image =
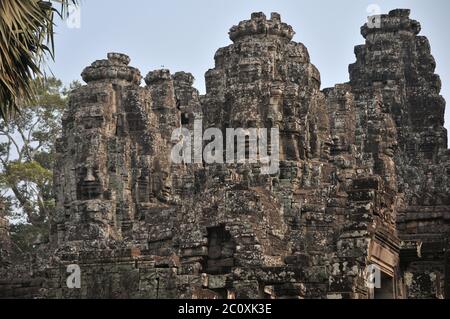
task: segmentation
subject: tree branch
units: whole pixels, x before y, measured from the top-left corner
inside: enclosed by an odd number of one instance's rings
[[[3,130],[2,132],[4,133],[3,135],[7,137],[9,141],[9,145],[13,144],[19,157],[19,161],[21,161],[22,157],[21,154],[21,150],[17,143],[13,137],[9,132],[9,130],[7,131]],[[8,152],[8,160],[10,156],[10,152]],[[10,149],[10,148],[11,147],[7,148]]]

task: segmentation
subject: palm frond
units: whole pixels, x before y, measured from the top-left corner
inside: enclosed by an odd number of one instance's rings
[[[79,0],[53,0],[49,1],[35,0],[0,0],[0,117],[6,120],[26,102],[32,100],[34,95],[32,83],[33,79],[42,75],[40,68],[42,63],[47,57],[54,58],[54,20],[55,14],[64,17],[70,4],[77,4]]]

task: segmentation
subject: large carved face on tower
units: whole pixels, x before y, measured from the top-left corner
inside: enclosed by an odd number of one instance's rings
[[[78,177],[77,186],[77,196],[78,200],[87,200],[100,199],[102,196],[102,184],[99,175],[99,170],[97,165],[88,162],[77,170],[77,179]]]
[[[390,116],[386,116],[385,121],[384,119],[385,127],[381,131],[381,135],[380,150],[383,154],[389,157],[393,158],[398,147],[397,134],[397,130],[395,124],[393,120]]]
[[[311,63],[307,49],[303,44],[292,41],[294,33],[292,27],[282,22],[278,14],[272,14],[269,20],[263,13],[253,13],[250,20],[243,21],[230,29],[230,37],[234,44],[218,50],[215,57],[216,63],[215,68],[209,71],[206,76],[208,109],[205,117],[209,122],[204,126],[217,126],[237,128],[241,127],[246,128],[259,127],[280,129],[281,147],[281,160],[297,160],[309,157],[328,157],[330,141],[325,141],[328,122],[324,99],[320,90],[320,73]],[[311,117],[315,117],[313,125],[309,125]],[[315,108],[318,115],[313,114]]]
[[[162,202],[166,203],[170,201],[172,196],[172,182],[170,166],[167,162],[163,162],[159,159],[155,159],[154,164],[152,178],[152,192],[155,197]]]

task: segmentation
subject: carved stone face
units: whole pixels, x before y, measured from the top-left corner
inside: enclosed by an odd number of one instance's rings
[[[321,150],[321,156],[324,158],[329,158],[331,154],[331,148],[333,147],[333,143],[331,139],[327,139],[322,143]]]
[[[141,172],[140,177],[139,177],[137,186],[138,196],[139,201],[144,203],[149,201],[149,173],[148,171],[145,167]]]
[[[102,185],[99,177],[99,173],[98,168],[92,165],[88,164],[84,167],[80,168],[78,173],[77,194],[77,198],[80,200],[88,200],[99,199],[102,195]]]
[[[386,128],[383,135],[381,146],[381,151],[386,155],[390,157],[393,157],[398,147],[397,136],[397,132],[394,124],[392,120],[388,120],[387,122]]]
[[[168,201],[170,198],[172,186],[172,182],[171,181],[169,172],[163,171],[159,174],[159,182],[161,186],[159,194],[161,198],[161,200],[166,201]]]
[[[156,198],[162,202],[166,202],[170,201],[171,196],[172,192],[172,182],[170,168],[167,164],[161,165],[159,159],[155,163],[153,178],[153,193]]]

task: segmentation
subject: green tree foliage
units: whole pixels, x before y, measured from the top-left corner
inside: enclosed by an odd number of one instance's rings
[[[33,80],[33,84],[36,96],[31,103],[21,106],[21,112],[7,123],[3,122],[0,126],[0,195],[9,207],[7,213],[14,222],[12,227],[13,239],[18,247],[24,250],[29,249],[32,242],[31,238],[45,237],[48,230],[48,221],[54,210],[53,181],[52,169],[55,159],[55,143],[61,132],[61,118],[66,102],[67,90],[63,90],[62,82],[54,78]],[[72,87],[79,86],[76,82]]]

